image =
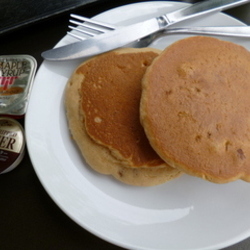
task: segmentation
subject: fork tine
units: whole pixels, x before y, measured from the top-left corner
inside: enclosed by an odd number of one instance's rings
[[[81,35],[85,35],[90,36],[92,37],[99,34],[106,33],[104,32],[115,30],[115,26],[105,23],[98,21],[93,20],[89,18],[84,17],[79,15],[73,14],[69,15],[76,20],[69,19],[71,20],[68,21],[72,24],[77,25],[77,27],[71,26],[72,25],[67,26],[72,30],[77,32],[73,33],[75,32],[67,32],[69,35],[80,40],[83,40],[87,38]],[[78,32],[79,34],[75,33]]]
[[[67,26],[72,30],[74,30],[85,35],[93,37],[95,34],[91,32],[78,28],[71,26]],[[70,35],[72,35],[72,36],[80,39],[83,40],[83,38],[71,32],[66,32]]]
[[[89,32],[85,32],[88,33],[92,33],[90,32],[92,29],[92,31],[96,31],[102,33],[104,33],[104,30],[101,28],[91,25],[90,25],[80,22],[73,20],[70,19],[69,22],[76,25],[84,28],[88,30],[89,30]],[[74,26],[70,26],[71,30],[73,27]]]
[[[79,40],[85,40],[85,38],[81,36],[75,34],[71,32],[67,32],[67,34]]]
[[[73,18],[74,18],[81,21],[86,22],[90,24],[94,24],[94,25],[102,27],[110,30],[114,30],[115,29],[115,25],[114,27],[113,25],[98,21],[88,18],[78,15],[74,14],[69,15]]]
[[[81,33],[86,34],[84,35],[94,36],[95,34],[86,30],[81,29],[76,27],[71,26],[67,26],[72,30],[74,30]]]

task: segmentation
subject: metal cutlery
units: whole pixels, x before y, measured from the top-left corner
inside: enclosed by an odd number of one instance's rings
[[[202,27],[197,27],[169,28],[155,33],[133,42],[125,47],[135,47],[137,48],[146,47],[156,39],[162,36],[173,34],[188,34],[211,35],[220,36],[243,37],[250,37],[250,26],[216,26],[212,27],[206,26],[200,26]],[[98,21],[85,17],[79,15],[71,14],[72,20],[71,18],[69,22],[78,26],[74,26],[70,25],[69,28],[74,32],[67,32],[67,34],[79,40],[84,40],[90,37],[98,36],[99,35],[112,30],[119,29],[119,27],[103,22]]]
[[[67,45],[47,51],[43,52],[42,55],[45,59],[55,61],[66,60],[80,58],[86,58],[111,50],[124,46],[140,39],[159,32],[165,31],[174,24],[185,20],[203,15],[209,13],[223,10],[250,2],[250,0],[206,0],[208,1],[199,2],[188,7],[154,18],[117,29],[112,29],[112,30],[82,41]]]

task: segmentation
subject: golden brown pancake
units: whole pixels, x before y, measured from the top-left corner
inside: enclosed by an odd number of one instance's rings
[[[153,148],[166,162],[184,172],[217,183],[224,183],[238,179],[250,181],[250,53],[244,48],[233,43],[207,37],[191,37],[177,42],[164,50],[148,69],[143,79],[141,106],[141,120],[149,140]]]
[[[112,175],[119,180],[128,184],[143,186],[149,186],[163,183],[179,175],[180,171],[169,166],[157,155],[150,145],[143,129],[140,123],[139,114],[139,108],[141,92],[141,80],[146,69],[160,52],[159,50],[151,49],[147,48],[143,49],[131,49],[127,48],[106,53],[93,58],[83,63],[76,69],[69,81],[66,90],[66,107],[70,130],[85,159],[92,168],[98,172],[104,174]]]

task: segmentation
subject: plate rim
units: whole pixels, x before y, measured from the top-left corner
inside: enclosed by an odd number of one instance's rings
[[[39,179],[39,180],[46,191],[52,199],[63,212],[74,221],[79,225],[88,231],[100,238],[113,244],[123,247],[136,247],[133,245],[124,244],[121,242],[117,242],[112,240],[112,239],[105,237],[105,235],[99,233],[91,228],[89,228],[85,225],[84,225],[75,218],[69,213],[65,207],[62,207],[58,200],[54,197],[54,193],[49,189],[36,166],[34,162],[35,162],[31,152],[32,150],[30,146],[31,145],[29,135],[27,135],[27,145],[31,160],[34,169]],[[124,6],[128,6],[148,4],[152,3],[157,4],[157,2],[161,2],[160,3],[164,2],[173,4],[176,3],[185,5],[189,5],[186,3],[175,2],[167,1],[152,1],[148,2],[142,2],[129,4],[121,6],[115,8],[101,13],[95,16],[94,18],[96,18],[100,17],[103,13],[107,13],[113,10],[124,8]],[[245,236],[241,235],[243,237],[235,237],[238,239],[231,240],[231,242],[228,241],[227,244],[223,243],[217,245],[214,247],[226,247],[236,243],[250,236],[250,227],[248,232],[245,232]],[[37,74],[44,69],[44,62],[43,62],[40,67],[37,73]],[[26,123],[26,122],[30,118],[26,119],[25,118],[25,126],[26,128],[30,126],[30,124]],[[137,246],[136,245],[137,249],[150,249],[152,248],[148,248]],[[65,36],[57,43],[59,43],[67,36]],[[241,22],[233,18],[231,18],[239,22],[240,24]],[[26,117],[29,117],[29,107],[28,110],[28,116]],[[228,16],[226,14],[222,13],[221,14]],[[206,249],[213,249],[211,248],[203,248]],[[213,247],[215,246],[211,246],[209,247]],[[35,78],[34,83],[36,80]]]

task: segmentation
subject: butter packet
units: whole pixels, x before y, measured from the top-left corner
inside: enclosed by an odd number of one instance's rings
[[[0,115],[5,115],[10,116],[17,119],[23,117],[26,112],[35,73],[37,67],[37,63],[35,59],[31,56],[27,55],[2,55],[0,58]]]
[[[24,130],[20,123],[13,119],[9,117],[0,117],[0,174],[3,174],[8,172],[12,170],[17,167],[22,160],[24,156],[25,152],[25,139]]]

